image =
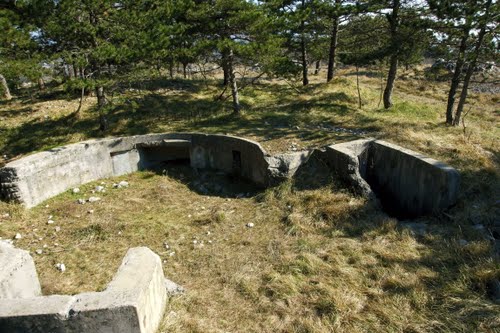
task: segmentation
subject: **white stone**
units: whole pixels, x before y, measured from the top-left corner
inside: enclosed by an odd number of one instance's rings
[[[86,203],[85,199],[81,199],[81,198],[77,200],[77,203],[80,204],[85,204]]]
[[[39,255],[43,254],[43,250],[42,249],[38,249],[34,252],[37,252],[35,253]]]
[[[61,228],[60,226],[56,226],[55,229],[56,232],[58,232],[62,229]]]
[[[53,224],[56,222],[53,220],[49,219],[47,223],[48,224]]]
[[[251,228],[255,227],[254,226],[254,223],[250,222],[246,224],[246,227]]]
[[[55,265],[58,270],[62,272],[64,272],[66,269],[66,267],[64,263],[58,263]]]
[[[17,239],[21,239],[22,237],[23,236],[19,233],[17,233],[14,238]]]
[[[104,188],[103,186],[99,186],[99,185],[95,187],[95,192],[101,192],[105,189]]]
[[[94,210],[90,209],[92,210],[88,210],[87,213],[89,214],[93,214],[94,212]]]
[[[89,198],[88,201],[90,203],[96,202],[100,200],[102,200],[98,197],[93,197],[93,196]]]
[[[76,187],[77,188],[73,188],[72,191],[74,194],[80,193],[80,189]]]

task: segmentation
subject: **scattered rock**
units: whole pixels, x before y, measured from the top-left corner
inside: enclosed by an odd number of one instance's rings
[[[169,253],[169,256],[172,257],[175,255],[175,252],[173,251]]]
[[[56,226],[55,229],[56,232],[58,232],[62,229],[61,228],[60,226]]]
[[[56,222],[53,220],[49,219],[47,223],[48,224],[53,224]]]
[[[83,204],[82,205],[86,203],[85,199],[81,199],[81,198],[77,200],[78,205],[79,204]]]
[[[249,228],[253,228],[254,227],[254,223],[250,222],[246,224],[246,227]]]
[[[10,217],[10,214],[8,213],[6,213],[2,215],[3,216],[1,217],[6,219]]]
[[[23,236],[19,233],[16,233],[15,237],[13,238],[16,239],[21,239],[22,237]]]
[[[67,269],[66,268],[65,264],[61,263],[58,263],[55,265],[57,269],[61,272],[63,272]]]
[[[34,252],[37,252],[35,253],[39,255],[43,254],[43,250],[42,249],[38,249]]]
[[[170,248],[169,244],[165,242],[164,245],[165,249],[167,250],[171,249]]]
[[[167,279],[165,279],[165,286],[168,294],[172,296],[174,295],[181,294],[185,292],[185,289],[181,286],[180,286],[173,282]]]
[[[94,196],[90,197],[87,201],[90,203],[96,202],[100,200],[102,200],[98,197],[92,197]]]
[[[124,188],[129,186],[129,183],[126,181],[120,181],[117,185],[116,183],[112,185],[114,186],[112,187],[117,188]]]
[[[78,188],[73,188],[72,191],[74,194],[80,193],[80,189]]]
[[[89,214],[93,214],[94,212],[94,210],[90,209],[92,210],[88,210],[87,213]]]
[[[106,189],[102,186],[99,185],[95,187],[95,192],[102,192]]]

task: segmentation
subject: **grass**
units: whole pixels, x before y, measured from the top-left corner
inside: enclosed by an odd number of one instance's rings
[[[82,185],[80,195],[69,191],[30,210],[11,204],[0,203],[0,237],[11,238],[18,232],[24,236],[15,245],[32,251],[45,294],[103,290],[112,277],[129,247],[148,246],[163,259],[165,276],[187,288],[185,295],[170,300],[160,332],[500,332],[500,306],[487,298],[487,281],[500,276],[500,266],[492,257],[492,248],[472,226],[471,221],[490,226],[500,214],[497,201],[500,196],[498,112],[494,95],[472,96],[477,101],[466,121],[466,136],[461,128],[443,127],[444,84],[408,79],[398,81],[394,108],[387,111],[378,108],[378,79],[372,75],[362,76],[363,109],[357,109],[354,79],[348,72],[326,85],[314,77],[311,86],[297,91],[283,82],[272,81],[245,88],[241,95],[247,113],[241,118],[228,117],[230,103],[214,102],[217,89],[211,81],[207,87],[201,80],[141,83],[152,90],[127,90],[113,98],[113,108],[109,109],[110,135],[171,131],[197,131],[235,134],[258,140],[271,152],[286,151],[294,141],[299,147],[310,147],[367,136],[383,138],[447,162],[460,170],[463,180],[459,203],[444,215],[422,218],[417,221],[428,223],[428,232],[422,236],[415,235],[322,172],[322,165],[313,163],[294,180],[264,191],[210,172],[195,174],[188,167],[174,166],[164,175],[144,172]],[[67,143],[100,136],[91,98],[87,99],[81,119],[70,116],[78,101],[58,96],[24,103],[22,98],[0,105],[0,153],[13,157]],[[98,195],[102,201],[84,205],[76,204],[78,197]],[[123,179],[129,181],[130,188],[113,189],[111,184]],[[365,134],[331,131],[332,126],[361,131]],[[92,195],[92,190],[103,181],[107,192]],[[57,262],[64,262],[68,270],[61,274],[54,268]],[[46,224],[51,214],[56,224]],[[209,193],[199,192],[200,183]],[[254,222],[255,228],[246,228],[248,222]],[[33,254],[38,249],[44,250],[42,255]]]

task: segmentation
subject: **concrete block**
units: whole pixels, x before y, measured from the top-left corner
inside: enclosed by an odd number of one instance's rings
[[[327,162],[339,178],[352,186],[355,191],[360,194],[370,198],[375,198],[371,188],[365,179],[367,166],[367,161],[370,144],[375,140],[371,139],[362,139],[343,143],[327,146],[323,155]]]
[[[14,299],[35,297],[41,295],[41,289],[33,260],[28,251],[15,248],[11,245],[0,241],[0,299]]]
[[[381,140],[372,142],[369,154],[366,180],[381,199],[383,207],[390,213],[403,218],[436,213],[447,208],[456,202],[460,183],[460,175],[455,169],[443,163],[415,152]]]
[[[78,333],[82,332],[97,333],[155,333],[163,316],[168,296],[161,261],[157,255],[146,247],[131,248],[125,256],[117,273],[104,292],[98,292],[84,293],[73,296],[46,296],[18,299],[0,299],[0,332],[25,333]]]

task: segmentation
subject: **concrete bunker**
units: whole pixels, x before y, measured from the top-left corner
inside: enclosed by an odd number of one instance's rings
[[[194,133],[165,133],[86,141],[31,155],[9,163],[0,170],[0,196],[3,200],[19,202],[30,208],[72,187],[95,180],[126,174],[140,170],[160,170],[172,163],[188,164],[195,169],[215,170],[246,179],[263,188],[272,186],[294,175],[299,167],[305,164],[314,152],[329,163],[333,172],[350,184],[359,194],[372,198],[378,198],[386,211],[397,217],[408,218],[439,212],[454,204],[457,199],[460,177],[456,170],[442,163],[401,147],[380,140],[366,139],[331,145],[321,149],[284,154],[269,155],[254,141],[227,135],[214,135]]]
[[[145,247],[133,248],[129,249],[113,279],[103,292],[88,292],[75,295],[60,295],[42,296],[33,260],[27,251],[14,248],[10,245],[0,242],[0,263],[4,268],[0,277],[0,331],[15,333],[45,333],[50,332],[67,333],[82,332],[105,333],[111,332],[130,333],[154,333],[160,324],[169,295],[177,292],[183,289],[165,278],[160,257]]]

